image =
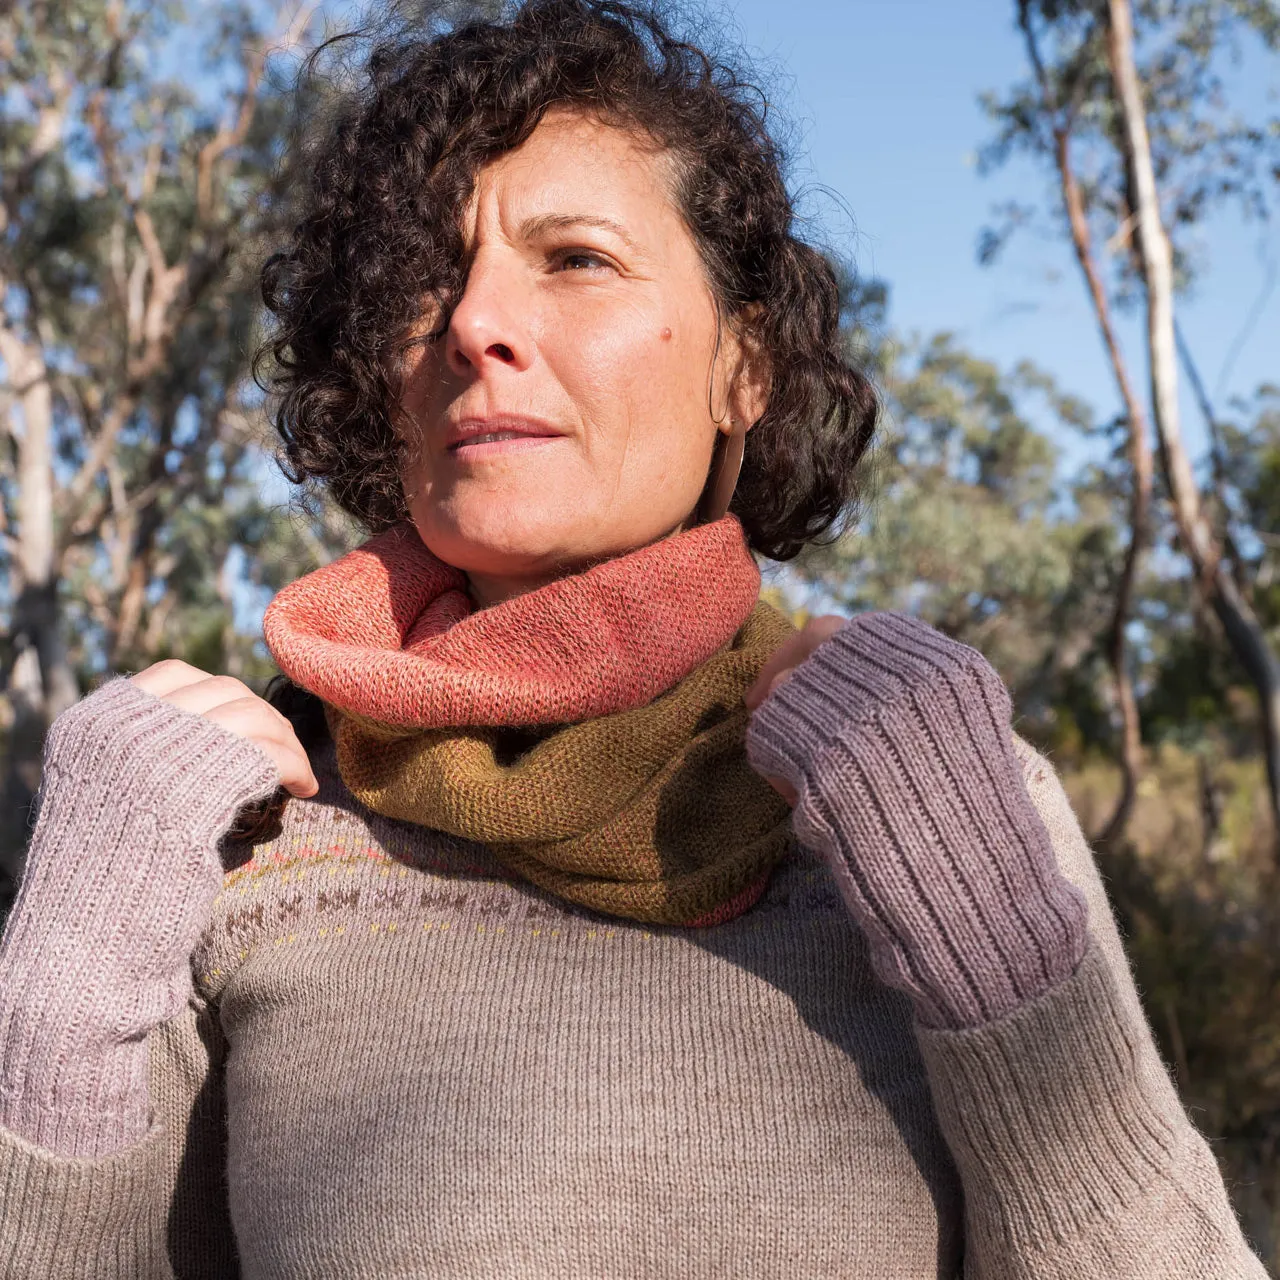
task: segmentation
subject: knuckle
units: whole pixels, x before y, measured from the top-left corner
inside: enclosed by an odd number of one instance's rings
[[[150,665],[142,674],[152,673],[193,674],[202,676],[206,674],[190,664],[178,658],[164,658]]]
[[[254,693],[240,679],[224,674],[208,676],[209,681],[219,693],[235,699],[252,698],[260,701]]]

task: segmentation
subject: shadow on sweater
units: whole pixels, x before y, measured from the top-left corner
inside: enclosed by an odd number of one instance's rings
[[[907,999],[885,987],[872,973],[865,943],[820,855],[796,848],[777,866],[761,899],[738,919],[706,928],[653,928],[654,933],[671,934],[746,972],[785,995],[807,1028],[833,1046],[854,1068],[864,1089],[895,1130],[932,1202],[938,1222],[937,1276],[953,1277],[961,1270],[963,1209],[959,1181],[937,1123]],[[338,776],[331,741],[324,734],[308,734],[306,744],[322,788],[315,801],[347,812],[396,858],[395,829],[408,825],[371,812],[348,792]],[[659,850],[671,850],[672,870],[687,870],[688,824],[697,817],[689,812],[689,788],[672,788],[659,807],[655,837]],[[449,858],[420,868],[457,881],[460,889],[496,875],[509,880],[488,850],[468,845],[476,857]],[[644,927],[562,902],[519,880],[510,887],[558,916],[565,913],[614,928]],[[250,840],[229,838],[222,849],[227,870],[246,859],[253,843],[278,836],[283,803],[275,803]],[[849,1133],[850,1146],[866,1145],[867,1134]],[[870,1158],[890,1158],[872,1144]],[[448,846],[468,844],[449,837]],[[886,1168],[884,1177],[903,1174]]]
[[[872,973],[865,941],[851,919],[826,866],[806,850],[799,850],[776,869],[767,890],[756,905],[736,920],[707,928],[682,930],[687,940],[725,962],[742,968],[789,997],[803,1023],[842,1052],[858,1071],[862,1084],[892,1121],[932,1199],[938,1222],[937,1276],[950,1278],[960,1273],[963,1244],[963,1206],[958,1175],[937,1124],[931,1094],[914,1034],[909,1001],[883,985]],[[858,1145],[863,1135],[850,1133],[847,1141]]]

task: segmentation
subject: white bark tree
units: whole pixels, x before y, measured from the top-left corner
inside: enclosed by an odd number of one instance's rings
[[[248,425],[242,404],[253,312],[252,252],[276,205],[278,140],[294,106],[266,79],[268,57],[289,52],[308,38],[316,5],[288,4],[272,29],[260,29],[233,8],[187,16],[214,23],[212,79],[232,86],[221,104],[201,102],[180,76],[155,73],[165,31],[153,5],[120,0],[41,1],[0,11],[0,71],[9,91],[0,103],[0,476],[0,550],[8,573],[7,624],[0,638],[0,721],[8,733],[0,804],[0,894],[17,878],[47,724],[80,694],[69,655],[62,584],[74,573],[96,593],[102,632],[98,662],[118,668],[147,656],[178,561],[163,551],[164,531],[176,514],[202,509],[215,516],[234,496],[263,438],[257,421]],[[227,550],[209,545],[213,585]]]
[[[1122,128],[1121,137],[1133,192],[1133,231],[1145,293],[1152,407],[1161,461],[1182,546],[1192,562],[1197,580],[1258,693],[1271,804],[1280,843],[1280,662],[1261,624],[1224,559],[1222,545],[1205,512],[1200,491],[1182,435],[1178,395],[1178,363],[1175,330],[1175,285],[1173,252],[1161,208],[1142,85],[1135,62],[1133,16],[1129,0],[1108,0],[1108,53]]]

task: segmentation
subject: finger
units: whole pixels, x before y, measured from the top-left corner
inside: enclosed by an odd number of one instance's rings
[[[306,752],[290,729],[287,733],[259,732],[244,738],[271,758],[280,775],[280,785],[296,796],[313,796],[319,791],[319,785]],[[214,711],[208,718],[216,722],[218,712]]]
[[[255,737],[263,733],[270,736],[293,735],[293,724],[283,712],[255,694],[244,692],[237,698],[230,698],[224,701],[214,701],[215,695],[208,692],[199,693],[192,689],[184,689],[169,697],[175,705],[189,704],[186,708],[207,719],[213,719],[226,728],[242,737]],[[202,710],[201,703],[209,704]]]
[[[203,715],[217,707],[244,702],[246,711],[251,705],[260,704],[265,707],[270,706],[235,677],[206,675],[201,681],[185,685],[175,689],[165,696],[166,700],[186,710]]]
[[[790,667],[780,672],[774,676],[769,685],[762,701],[766,700],[773,695],[775,691],[794,675],[796,667]]]
[[[765,699],[779,673],[795,667],[803,652],[801,638],[802,632],[789,638],[773,653],[765,664],[754,682],[744,696],[744,702],[748,709],[754,711]]]
[[[798,794],[795,788],[784,779],[773,776],[766,776],[766,780],[773,789],[779,793],[793,809],[798,801]]]
[[[209,711],[206,718],[255,744],[272,758],[280,772],[282,785],[296,795],[313,796],[320,788],[308,756],[290,723],[286,719],[279,723],[274,719],[263,716],[251,717],[248,722],[237,704],[227,704]],[[262,703],[261,710],[274,710]]]
[[[802,630],[786,640],[771,656],[744,697],[745,706],[751,711],[764,702],[776,678],[782,671],[794,668],[807,658],[818,646],[846,625],[848,621],[839,615],[823,615],[808,622]]]
[[[822,615],[809,622],[805,629],[805,633],[810,637],[808,646],[810,652],[849,624],[849,619],[840,615]]]
[[[165,659],[127,678],[133,683],[155,696],[163,698],[178,689],[210,678],[209,673],[178,659]]]
[[[255,738],[252,743],[271,758],[279,773],[281,786],[295,796],[302,798],[314,796],[320,789],[304,750],[276,739]]]
[[[315,796],[319,790],[319,785],[305,753],[286,748],[277,743],[258,740],[256,744],[272,758],[280,774],[280,786],[297,798],[309,798]]]

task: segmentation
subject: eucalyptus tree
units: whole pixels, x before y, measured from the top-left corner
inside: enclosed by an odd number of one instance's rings
[[[1229,201],[1254,218],[1268,215],[1280,169],[1280,119],[1246,119],[1232,105],[1226,69],[1246,45],[1255,56],[1270,56],[1280,48],[1280,6],[1272,0],[1058,0],[1016,0],[1014,12],[1027,53],[1030,76],[1002,97],[987,95],[984,103],[998,130],[981,157],[985,168],[1000,166],[1014,153],[1031,154],[1052,176],[1051,206],[1058,225],[1072,245],[1116,382],[1127,426],[1131,485],[1129,542],[1112,621],[1109,645],[1123,723],[1121,752],[1127,782],[1109,832],[1118,836],[1128,815],[1141,765],[1140,734],[1125,643],[1139,561],[1151,524],[1151,429],[1180,550],[1191,560],[1193,587],[1204,595],[1259,696],[1272,807],[1280,840],[1280,668],[1273,643],[1240,584],[1242,566],[1229,555],[1230,544],[1214,521],[1188,457],[1178,413],[1174,317],[1177,291],[1194,282],[1206,259],[1200,232],[1207,212]],[[1141,399],[1114,327],[1113,307],[1143,300],[1148,318],[1149,398]],[[1029,219],[1027,206],[1009,205],[998,229],[985,234],[979,254],[992,260],[1008,234]]]
[[[175,548],[174,521],[185,520],[187,542],[213,577],[230,546],[227,509],[253,504],[262,432],[245,384],[254,310],[253,262],[288,178],[278,159],[297,101],[271,73],[270,59],[288,55],[307,39],[315,7],[294,5],[262,22],[256,11],[230,4],[192,9],[137,0],[40,0],[0,10],[0,204],[0,557],[7,575],[0,668],[8,746],[0,826],[0,868],[12,882],[23,849],[28,806],[38,784],[40,746],[48,722],[80,693],[69,644],[89,671],[141,660],[157,640],[183,555]],[[68,634],[68,600],[88,634]]]
[[[988,655],[1012,690],[1023,729],[1047,744],[1081,729],[1091,742],[1105,712],[1104,656],[1100,643],[1116,588],[1117,530],[1124,528],[1124,507],[1109,475],[1065,495],[1060,450],[1036,423],[1047,416],[1063,431],[1095,431],[1091,411],[1029,362],[1008,371],[971,353],[951,334],[900,339],[885,325],[883,288],[853,290],[849,305],[849,342],[856,360],[873,368],[885,402],[881,440],[867,470],[863,507],[839,540],[804,553],[793,572],[823,609],[907,609]]]

